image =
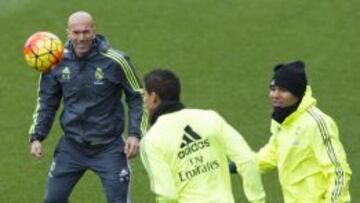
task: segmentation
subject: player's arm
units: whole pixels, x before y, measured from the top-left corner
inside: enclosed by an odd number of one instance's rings
[[[143,106],[143,88],[141,83],[137,75],[134,67],[129,58],[126,54],[113,49],[110,49],[102,54],[113,60],[118,67],[120,71],[115,72],[114,75],[116,75],[124,90],[126,98],[126,102],[129,110],[128,114],[129,118],[128,127],[128,137],[125,143],[125,152],[128,158],[131,158],[137,155],[138,151],[139,140],[141,136],[145,131],[147,122],[147,114],[144,113]]]
[[[141,134],[141,123],[146,120],[143,108],[143,87],[136,72],[135,68],[131,62],[129,57],[127,55],[109,51],[110,53],[114,55],[116,60],[121,67],[121,80],[124,90],[126,98],[126,102],[128,106],[129,110],[129,121],[128,132],[129,136],[135,136],[140,138]]]
[[[60,86],[51,73],[42,73],[40,77],[37,102],[35,110],[33,114],[33,122],[31,126],[29,132],[30,136],[30,141],[36,140],[41,141],[45,139],[49,132],[51,128],[55,115],[60,103],[62,95]]]
[[[156,195],[156,203],[177,203],[176,196],[176,192],[175,183],[172,176],[171,171],[168,164],[165,159],[160,149],[148,140],[143,140],[140,147],[141,155],[142,162],[148,174],[149,179],[152,192]]]
[[[34,155],[35,157],[39,159],[43,157],[41,141],[45,139],[49,132],[51,128],[55,115],[60,103],[61,99],[61,93],[59,85],[50,73],[41,73],[39,81],[39,86],[37,102],[36,108],[33,114],[33,122],[31,126],[29,131],[30,137],[30,153]]]
[[[261,173],[264,173],[270,170],[272,170],[276,168],[277,166],[277,142],[276,144],[274,135],[272,135],[268,143],[260,149],[258,153],[256,153],[256,159],[258,167]]]
[[[247,198],[250,202],[255,203],[265,202],[265,192],[261,180],[261,176],[257,168],[256,163],[255,156],[253,152],[247,143],[243,138],[233,127],[228,124],[219,116],[219,121],[221,124],[221,128],[220,139],[226,153],[229,159],[235,163],[238,173],[242,176],[243,184],[244,191]]]
[[[127,156],[129,158],[135,157],[138,153],[139,140],[142,134],[141,127],[147,119],[145,116],[143,106],[143,87],[130,60],[128,56],[124,56],[122,64],[122,68],[124,75],[125,80],[123,80],[123,85],[125,92],[126,98],[126,102],[128,106],[129,112],[128,137],[125,143],[125,147],[124,149]]]

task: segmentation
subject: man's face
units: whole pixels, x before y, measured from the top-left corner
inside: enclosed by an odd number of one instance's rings
[[[153,92],[149,93],[149,92],[145,90],[144,99],[145,106],[148,111],[151,114],[149,115],[153,114],[153,113],[159,104],[160,101],[158,96]]]
[[[70,40],[73,45],[73,46],[76,56],[81,57],[83,56],[91,49],[94,38],[95,40],[96,34],[95,29],[93,25],[89,20],[85,19],[77,19],[72,22],[70,22],[67,31],[68,35],[68,39]]]
[[[271,102],[273,107],[280,107],[282,108],[290,106],[295,104],[295,103],[300,99],[295,96],[289,91],[285,88],[280,87],[278,86],[272,85],[270,88],[270,94],[269,94]]]

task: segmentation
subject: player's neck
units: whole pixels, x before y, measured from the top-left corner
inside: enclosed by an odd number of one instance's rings
[[[150,116],[150,121],[151,125],[155,123],[158,118],[159,117],[164,114],[170,113],[181,110],[182,109],[186,107],[179,101],[162,101],[161,103],[154,111]]]

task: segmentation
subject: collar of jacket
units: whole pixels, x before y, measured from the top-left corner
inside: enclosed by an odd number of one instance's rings
[[[184,106],[181,102],[175,101],[162,101],[160,105],[155,109],[153,114],[150,117],[150,124],[153,125],[161,115],[178,111],[184,108]]]
[[[105,51],[110,48],[110,45],[108,41],[104,35],[98,34],[97,33],[96,37],[93,42],[93,45],[89,52],[84,56],[78,59],[86,59],[91,58],[97,55],[98,52],[102,52]],[[76,58],[71,41],[68,40],[65,44],[65,47],[64,58],[75,60]]]
[[[300,103],[302,98],[294,104],[290,106],[286,107],[274,107],[274,110],[271,116],[275,120],[279,123],[282,123],[286,118],[287,117],[297,109]]]
[[[290,124],[295,120],[302,114],[310,108],[314,106],[316,106],[316,100],[312,95],[312,91],[310,86],[307,86],[304,96],[301,101],[299,105],[296,110],[286,117],[284,121],[281,124],[274,119],[272,119],[272,122],[274,122],[278,125],[284,126]]]

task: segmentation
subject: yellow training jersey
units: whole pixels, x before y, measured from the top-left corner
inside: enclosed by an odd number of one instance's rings
[[[151,185],[151,189],[155,194],[157,198],[157,202],[166,203],[234,203],[231,186],[228,164],[228,159],[235,162],[239,172],[242,176],[244,190],[247,197],[251,202],[264,202],[265,195],[258,170],[257,169],[254,155],[250,148],[241,135],[222,119],[218,114],[213,111],[209,111],[192,109],[184,109],[171,113],[161,115],[142,140],[140,145],[142,161],[148,173]]]
[[[329,203],[346,202],[350,201],[348,189],[351,171],[346,159],[346,155],[342,145],[339,139],[338,130],[334,120],[315,107],[316,101],[311,95],[311,89],[307,86],[307,90],[297,110],[287,117],[281,125],[272,119],[271,130],[272,135],[268,144],[263,147],[256,155],[258,163],[259,169],[263,172],[276,168],[278,169],[279,177],[284,197],[286,203]]]

